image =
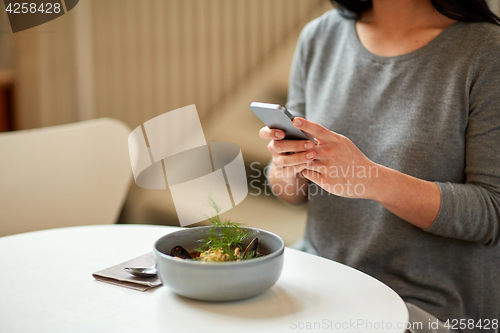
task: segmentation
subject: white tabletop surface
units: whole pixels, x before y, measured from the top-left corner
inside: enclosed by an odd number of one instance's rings
[[[403,332],[408,318],[407,308],[401,298],[387,286],[367,275],[339,263],[287,248],[283,273],[276,285],[261,295],[242,301],[217,303],[197,301],[177,296],[165,287],[140,292],[96,281],[91,273],[151,251],[156,239],[177,229],[172,227],[135,225],[106,225],[65,228],[27,233],[0,238],[0,254],[3,272],[0,276],[0,332],[44,333],[71,332],[235,332],[295,332],[299,331],[382,332]]]

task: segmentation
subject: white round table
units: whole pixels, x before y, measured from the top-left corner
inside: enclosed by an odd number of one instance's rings
[[[217,303],[197,301],[177,296],[164,286],[143,292],[128,289],[96,281],[92,273],[151,251],[155,240],[168,233],[179,229],[174,227],[134,225],[106,225],[63,228],[27,233],[0,238],[0,249],[3,271],[0,277],[0,331],[12,333],[101,332],[218,332],[294,332],[298,331],[385,332],[404,332],[408,317],[407,309],[402,299],[390,288],[368,275],[336,262],[286,248],[284,270],[277,284],[261,295],[241,301]]]

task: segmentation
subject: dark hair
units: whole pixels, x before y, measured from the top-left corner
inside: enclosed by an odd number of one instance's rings
[[[468,22],[487,22],[500,25],[500,18],[490,10],[485,0],[430,0],[435,9],[448,18],[459,21]],[[339,8],[341,15],[347,18],[356,18],[363,12],[371,8],[373,4],[371,0],[364,1],[360,0],[330,0],[335,7]]]

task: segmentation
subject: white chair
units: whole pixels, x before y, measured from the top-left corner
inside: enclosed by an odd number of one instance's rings
[[[130,130],[126,125],[115,119],[104,118],[69,124],[23,131],[0,133],[0,236],[43,229],[71,226],[98,224],[110,224],[116,222],[128,190],[132,174],[128,152],[127,141]]]

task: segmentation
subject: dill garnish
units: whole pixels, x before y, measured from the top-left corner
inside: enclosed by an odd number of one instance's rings
[[[221,208],[220,206],[216,204],[212,197],[209,198],[209,203],[214,209],[216,214],[212,217],[208,218],[212,225],[209,235],[199,240],[201,244],[197,251],[201,253],[200,260],[206,260],[203,258],[211,258],[206,261],[230,261],[253,258],[256,254],[253,252],[244,257],[243,256],[244,250],[241,244],[249,235],[249,230],[242,228],[240,223],[231,222],[230,220],[222,221],[219,215]]]

